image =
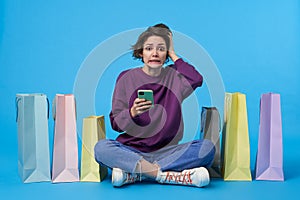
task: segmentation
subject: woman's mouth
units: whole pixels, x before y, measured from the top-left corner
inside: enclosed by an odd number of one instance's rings
[[[156,60],[155,59],[147,61],[150,63],[156,64],[160,64],[162,62],[160,60]]]

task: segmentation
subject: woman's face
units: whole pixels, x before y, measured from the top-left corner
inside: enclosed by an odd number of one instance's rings
[[[165,62],[167,55],[167,48],[165,40],[162,37],[158,36],[150,36],[145,42],[143,46],[143,52],[141,56],[142,56],[145,65],[146,65],[151,68],[158,68],[162,67]]]

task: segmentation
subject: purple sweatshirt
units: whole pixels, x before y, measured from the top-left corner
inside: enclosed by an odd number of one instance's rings
[[[120,74],[117,80],[113,96],[112,105],[112,110],[110,114],[110,119],[113,130],[123,133],[118,136],[116,140],[124,144],[132,147],[144,152],[152,152],[168,145],[178,144],[183,136],[183,123],[181,107],[182,102],[186,98],[198,87],[202,85],[203,79],[201,75],[197,72],[193,66],[185,62],[180,58],[172,65],[162,68],[161,74],[157,77],[150,76],[143,72],[142,68],[136,68],[124,71]],[[132,118],[130,111],[134,101],[137,97],[137,89],[153,90],[154,100],[154,107],[138,116]]]

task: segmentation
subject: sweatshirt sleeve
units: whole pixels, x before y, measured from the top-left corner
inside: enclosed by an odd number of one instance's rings
[[[203,80],[203,78],[201,74],[190,64],[182,60],[184,59],[181,58],[177,60],[176,61],[173,66],[170,66],[173,68],[181,75],[184,77],[182,82],[182,86],[183,96],[186,97],[192,93],[196,88],[202,86]]]
[[[112,101],[112,109],[109,116],[112,128],[114,130],[118,132],[124,132],[135,127],[137,125],[142,125],[148,122],[143,119],[142,119],[140,115],[135,116],[137,117],[132,117],[130,113],[130,109],[132,105],[130,105],[134,102],[130,102],[130,100],[131,94],[127,94],[128,89],[126,89],[126,78],[122,79],[121,77],[126,73],[126,71],[122,73],[121,73],[118,78],[115,86]]]
[[[123,132],[128,129],[131,124],[132,123],[133,123],[130,113],[129,104],[128,100],[129,101],[126,97],[125,89],[121,79],[120,79],[123,74],[121,73],[118,78],[115,86],[112,101],[112,109],[109,116],[110,118],[111,125],[113,130],[120,132]]]

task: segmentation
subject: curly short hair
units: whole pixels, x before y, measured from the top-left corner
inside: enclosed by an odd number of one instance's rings
[[[133,45],[131,49],[133,50],[133,57],[136,59],[140,59],[143,61],[141,54],[143,53],[143,46],[146,40],[151,36],[158,36],[162,37],[165,40],[166,44],[168,50],[170,46],[170,41],[169,34],[173,34],[172,33],[169,27],[166,25],[162,23],[160,23],[153,26],[148,27],[148,29],[141,34],[140,35],[138,38],[137,42]],[[168,54],[167,52],[166,62],[168,62],[169,58]]]

